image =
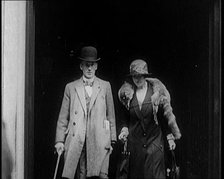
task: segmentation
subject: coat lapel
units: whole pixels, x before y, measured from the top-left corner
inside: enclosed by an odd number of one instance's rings
[[[90,102],[89,110],[90,112],[96,99],[98,94],[101,89],[100,83],[98,79],[98,78],[95,77],[95,80],[93,84],[93,90]]]
[[[82,79],[81,77],[78,81],[76,86],[75,87],[76,90],[80,101],[82,105],[83,109],[85,113],[86,114],[87,114],[86,103],[85,97],[84,88],[82,80]]]

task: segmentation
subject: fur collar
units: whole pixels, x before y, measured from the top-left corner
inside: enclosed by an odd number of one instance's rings
[[[170,95],[164,84],[158,79],[156,78],[146,78],[146,81],[150,83],[152,85],[153,91],[153,96],[152,94],[151,99],[153,106],[154,109],[157,113],[158,107],[158,106],[164,102],[164,100],[165,100],[170,103]],[[124,106],[128,109],[129,109],[129,105],[134,93],[134,89],[133,85],[125,81],[123,85],[121,87],[118,92],[118,95],[119,99]]]

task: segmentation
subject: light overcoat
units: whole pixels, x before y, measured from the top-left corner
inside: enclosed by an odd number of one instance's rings
[[[56,142],[64,142],[65,146],[64,161],[64,166],[62,176],[68,178],[74,178],[77,166],[83,147],[84,143],[86,142],[87,170],[87,177],[95,176],[99,176],[100,171],[107,172],[108,171],[110,150],[112,140],[116,141],[116,129],[114,108],[114,104],[112,94],[111,86],[109,82],[100,79],[95,77],[91,99],[88,114],[87,111],[86,104],[84,87],[83,83],[82,78],[67,84],[65,88],[64,95],[60,112],[57,124],[56,133]]]

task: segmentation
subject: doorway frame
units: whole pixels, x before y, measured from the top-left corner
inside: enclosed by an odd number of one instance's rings
[[[208,134],[209,138],[208,151],[208,178],[217,178],[221,179],[221,64],[221,0],[210,0],[209,29],[209,65],[208,69],[209,73],[209,107],[208,105],[209,113],[209,127]],[[25,143],[25,160],[24,158],[25,178],[30,179],[34,178],[33,173],[34,157],[33,159],[34,145],[34,115],[35,111],[34,100],[34,85],[35,55],[35,10],[33,5],[33,1],[27,1],[26,18],[27,22],[26,29],[26,63],[25,72],[26,76],[25,81]]]
[[[34,177],[34,117],[35,111],[34,98],[35,90],[34,92],[35,86],[35,78],[34,80],[35,74],[35,13],[34,4],[33,0],[29,0],[31,1],[26,1],[26,39],[25,64],[25,102],[24,107],[25,117],[24,122],[25,126],[24,145],[25,145],[24,150],[25,155],[24,156],[24,178],[27,179],[33,179]]]
[[[209,27],[209,83],[208,81],[209,89],[209,107],[208,105],[209,112],[209,127],[208,134],[209,138],[208,151],[208,178],[221,178],[221,114],[221,96],[222,98],[221,91],[222,86],[221,77],[221,70],[222,66],[221,59],[221,0],[211,0],[210,2]]]

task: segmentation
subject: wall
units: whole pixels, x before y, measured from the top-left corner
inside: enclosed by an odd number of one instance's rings
[[[12,152],[14,169],[13,168],[12,179],[24,179],[24,114],[25,74],[25,30],[26,20],[25,22],[26,14],[26,1],[1,1],[2,7],[2,73],[2,120],[4,120],[6,124],[6,129],[9,146]]]

